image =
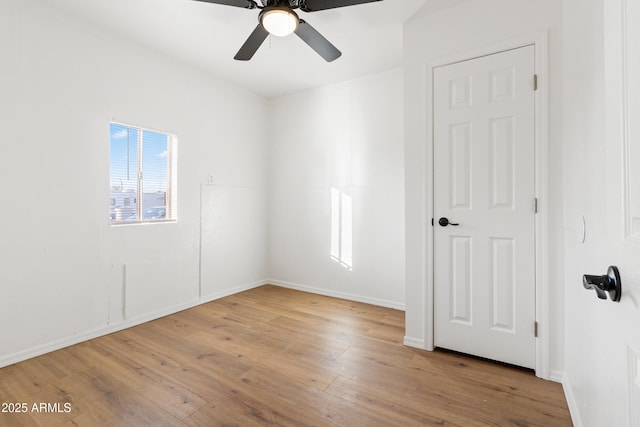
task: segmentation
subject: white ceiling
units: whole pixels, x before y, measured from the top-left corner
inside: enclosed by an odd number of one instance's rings
[[[331,63],[326,62],[295,35],[282,38],[270,36],[250,61],[235,61],[233,57],[257,24],[259,11],[189,0],[39,0],[75,16],[90,24],[159,52],[184,61],[268,98],[350,79],[400,66],[402,61],[402,26],[405,21],[431,0],[389,0],[311,13],[299,11],[299,15],[342,51],[342,57]]]

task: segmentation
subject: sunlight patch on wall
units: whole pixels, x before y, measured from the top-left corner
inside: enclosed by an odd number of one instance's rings
[[[331,258],[350,270],[353,268],[352,225],[352,197],[332,187],[331,192]]]

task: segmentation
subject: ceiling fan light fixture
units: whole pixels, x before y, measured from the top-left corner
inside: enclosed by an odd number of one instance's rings
[[[299,20],[298,16],[291,9],[282,7],[275,7],[271,8],[267,8],[260,14],[260,22],[261,24],[269,34],[280,37],[286,36],[294,32],[298,26]]]

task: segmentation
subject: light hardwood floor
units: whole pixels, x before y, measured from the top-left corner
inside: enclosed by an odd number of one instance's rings
[[[571,426],[571,422],[561,385],[536,378],[532,373],[454,354],[421,351],[403,346],[404,312],[270,286],[263,286],[135,327],[0,369],[0,403],[27,403],[28,413],[0,413],[0,426],[248,426],[271,425],[298,426]],[[55,412],[33,412],[33,404],[48,403]]]

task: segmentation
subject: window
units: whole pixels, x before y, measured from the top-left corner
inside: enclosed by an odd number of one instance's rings
[[[110,224],[125,224],[145,222],[160,222],[175,221],[177,210],[176,136],[169,134],[112,122],[110,126]]]

